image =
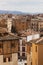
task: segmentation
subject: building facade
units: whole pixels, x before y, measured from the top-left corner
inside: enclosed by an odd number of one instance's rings
[[[27,30],[29,27],[30,29],[30,20],[22,19],[14,19],[13,26],[14,28],[15,26],[16,31],[20,31]]]
[[[39,39],[34,41],[32,44],[32,65],[43,65],[43,50],[42,52],[43,46],[43,37]]]
[[[8,34],[5,30],[5,29],[2,28],[2,30],[0,30],[1,31],[0,34],[0,65],[18,65],[18,50],[19,38],[13,34],[11,33]],[[2,32],[3,29],[5,32]]]
[[[31,29],[33,29],[35,31],[40,32],[40,36],[43,36],[43,20],[37,19],[31,19]]]

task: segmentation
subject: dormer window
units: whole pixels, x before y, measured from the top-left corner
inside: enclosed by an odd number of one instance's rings
[[[11,47],[15,47],[15,42],[13,41],[12,40]]]

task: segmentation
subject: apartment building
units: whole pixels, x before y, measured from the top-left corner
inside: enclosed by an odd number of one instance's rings
[[[33,31],[38,31],[38,19],[31,19],[31,29],[35,30]]]
[[[20,39],[20,44],[18,45],[18,61],[19,62],[18,65],[21,65],[22,64],[23,65],[27,64],[27,53],[26,52],[27,51],[27,47],[24,40]],[[21,64],[20,63],[21,63]]]
[[[32,65],[43,65],[43,50],[42,52],[43,48],[43,37],[40,38],[32,42]]]
[[[19,32],[18,36],[19,35],[21,39],[20,38],[20,42],[18,46],[19,46],[18,49],[18,60],[19,58],[22,63],[25,59],[25,61],[23,65],[26,65],[24,64],[28,65],[27,64],[30,65],[31,65],[31,60],[30,56],[31,58],[31,53],[29,49],[30,49],[30,45],[27,45],[31,43],[27,43],[32,40],[37,39],[40,37],[39,33],[35,32],[32,30],[32,32],[29,28],[28,30],[20,32]]]
[[[26,45],[27,39],[27,35],[29,35],[29,33],[27,34],[26,32],[28,31],[21,31],[23,32],[19,32],[19,34],[17,35],[19,35],[21,39],[20,40],[20,44],[18,46],[18,53],[19,51],[18,55],[19,63],[18,65],[20,65],[20,61],[22,65],[27,65],[27,43]]]
[[[40,22],[40,20],[38,24],[39,26],[40,36],[43,36],[43,21]]]
[[[8,33],[6,29],[4,28],[0,28],[0,65],[18,65],[18,47],[19,41],[19,37],[11,33]]]
[[[26,19],[14,19],[13,22],[13,26],[16,30],[17,31],[21,31],[26,30],[30,28],[30,20]]]
[[[31,42],[24,41],[24,43],[22,42],[23,45],[19,45],[19,50],[21,49],[21,53],[20,50],[18,54],[18,60],[19,58],[18,62],[18,65],[31,65],[32,63],[32,57],[30,56],[32,56],[31,52],[32,44],[29,43]],[[20,41],[21,41],[21,40],[20,39]],[[25,50],[24,51],[24,49],[25,49]]]
[[[31,19],[31,30],[32,28],[35,32],[36,31],[40,32],[40,36],[43,36],[43,19]]]
[[[3,19],[3,17],[0,21],[0,27],[7,28],[8,32],[11,32],[12,22],[13,21],[12,18]]]

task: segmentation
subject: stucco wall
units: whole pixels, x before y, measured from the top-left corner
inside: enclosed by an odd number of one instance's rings
[[[18,60],[17,53],[13,53],[15,54],[12,54],[12,61],[10,62],[3,62],[3,55],[0,55],[0,65],[18,65]]]

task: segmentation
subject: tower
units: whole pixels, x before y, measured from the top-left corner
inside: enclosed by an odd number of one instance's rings
[[[12,22],[12,18],[8,18],[7,21],[7,26],[8,32],[11,32]]]

